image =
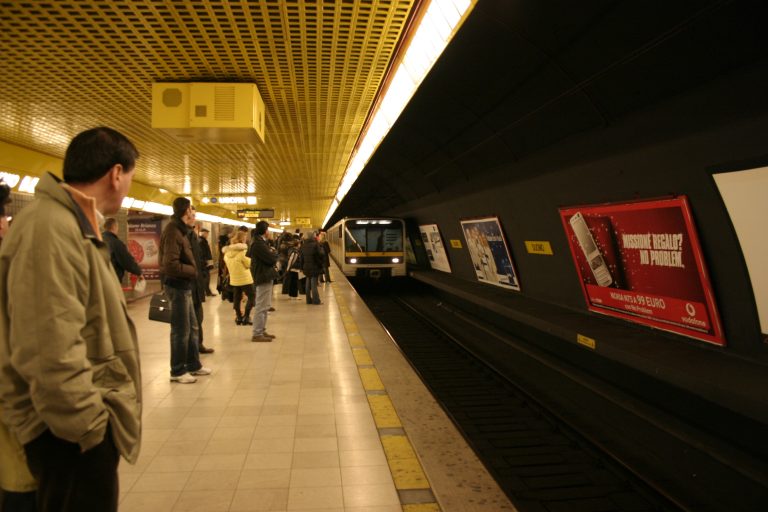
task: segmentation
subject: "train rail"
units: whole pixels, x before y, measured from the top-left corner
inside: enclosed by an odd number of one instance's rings
[[[382,293],[369,286],[358,286],[358,290],[368,306],[388,331],[431,391],[513,503],[522,512],[680,510],[672,502],[615,461],[602,450],[581,436],[534,399],[529,393],[481,360],[463,346],[461,337],[479,334],[472,324],[449,332],[434,321],[435,315],[445,317],[448,311],[422,292],[397,288],[395,293]],[[449,315],[455,323],[457,315]]]

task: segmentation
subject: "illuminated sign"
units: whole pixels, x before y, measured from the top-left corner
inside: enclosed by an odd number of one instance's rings
[[[274,218],[274,209],[238,209],[237,212],[237,216],[240,218],[250,219],[257,218]]]
[[[224,196],[220,197],[202,197],[202,203],[207,204],[235,205],[242,204],[255,205],[257,202],[257,198],[254,196]]]

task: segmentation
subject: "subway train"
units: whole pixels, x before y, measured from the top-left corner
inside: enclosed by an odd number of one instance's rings
[[[327,230],[328,241],[331,247],[331,255],[343,273],[349,277],[380,278],[401,277],[406,275],[405,240],[405,226],[403,220],[395,218],[343,218]]]

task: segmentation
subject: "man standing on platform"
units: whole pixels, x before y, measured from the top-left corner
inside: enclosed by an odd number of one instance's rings
[[[270,247],[268,243],[268,222],[262,220],[256,224],[256,234],[247,254],[251,259],[251,269],[255,290],[255,298],[252,342],[271,342],[274,336],[266,332],[267,313],[271,305],[273,282],[277,276],[277,272],[274,267],[278,258],[277,251]]]
[[[123,242],[118,237],[118,224],[115,218],[110,217],[105,220],[104,225],[104,230],[101,236],[110,249],[111,261],[120,282],[122,282],[125,271],[140,277],[142,276],[142,270]]]
[[[119,494],[117,469],[120,455],[132,463],[138,458],[141,430],[141,377],[136,331],[127,311],[124,295],[111,267],[109,249],[102,239],[99,226],[104,214],[117,214],[132,182],[138,151],[125,136],[111,128],[99,127],[79,133],[69,144],[63,162],[63,182],[50,173],[43,176],[36,188],[35,199],[16,216],[0,250],[0,404],[4,420],[24,446],[28,467],[39,484],[37,500],[38,511],[79,510],[117,511]]]
[[[199,328],[193,302],[193,287],[197,287],[197,270],[194,256],[188,234],[195,221],[195,212],[190,200],[184,197],[177,197],[173,203],[173,213],[171,220],[162,233],[159,249],[161,281],[171,304],[171,332],[170,336],[171,348],[171,381],[186,384],[197,382],[196,376],[210,375],[212,371],[208,368],[202,366],[199,359]]]
[[[214,268],[212,252],[208,240],[209,230],[201,227],[199,239],[202,258],[204,265],[203,280],[205,284],[205,296],[215,296],[216,294],[210,291],[210,271]]]
[[[203,318],[203,310],[202,303],[205,302],[209,273],[202,274],[205,264],[201,243],[202,238],[197,235],[194,228],[194,219],[188,235],[195,261],[195,265],[198,270],[196,282],[192,290],[193,303],[198,327],[198,345],[200,354],[210,354],[214,352],[214,348],[204,347]],[[195,207],[192,207],[193,212]]]

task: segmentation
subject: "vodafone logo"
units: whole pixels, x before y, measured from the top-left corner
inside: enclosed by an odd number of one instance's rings
[[[689,316],[694,317],[696,316],[696,310],[693,304],[689,303],[686,303],[685,308],[685,309]]]

